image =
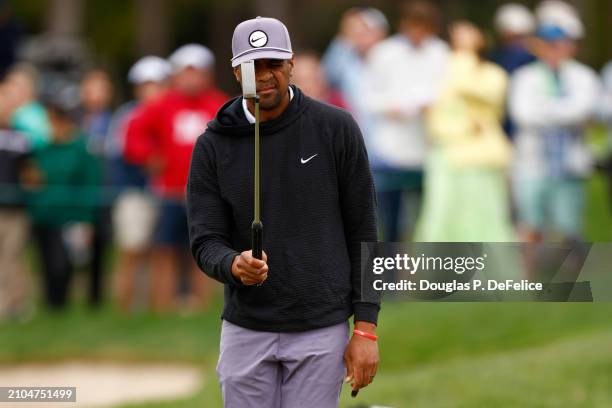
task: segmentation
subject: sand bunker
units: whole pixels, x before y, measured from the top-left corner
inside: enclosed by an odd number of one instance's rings
[[[54,364],[27,364],[15,366],[0,366],[0,386],[67,386],[76,386],[77,403],[71,403],[4,403],[0,402],[0,407],[16,406],[20,408],[63,407],[112,407],[120,404],[179,399],[193,395],[202,384],[202,371],[192,366],[173,364],[133,364],[67,362]]]

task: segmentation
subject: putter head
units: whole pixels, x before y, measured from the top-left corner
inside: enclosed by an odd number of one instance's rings
[[[243,94],[243,97],[247,99],[256,97],[256,90],[255,67],[253,59],[242,63],[241,64],[241,82]]]

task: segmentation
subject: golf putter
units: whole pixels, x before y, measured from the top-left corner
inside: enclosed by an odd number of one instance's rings
[[[260,154],[259,121],[259,98],[256,92],[255,65],[253,60],[241,63],[241,82],[244,99],[254,99],[255,109],[255,132],[254,155],[254,218],[251,226],[252,238],[252,254],[254,258],[262,260],[263,251],[263,225],[260,218]]]

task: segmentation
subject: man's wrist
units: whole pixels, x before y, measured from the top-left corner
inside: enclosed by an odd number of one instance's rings
[[[237,272],[237,268],[236,266],[238,259],[240,255],[234,255],[232,258],[232,260],[230,268],[230,274],[236,279],[238,279],[238,277],[236,273]]]
[[[229,276],[231,283],[233,283],[237,285],[242,285],[242,283],[238,276],[234,272],[238,270],[234,268],[237,262],[240,255],[239,253],[231,253],[228,257],[228,261],[227,263],[229,267]]]

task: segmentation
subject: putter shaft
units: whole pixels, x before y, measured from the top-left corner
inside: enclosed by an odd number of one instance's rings
[[[255,135],[254,158],[254,222],[260,222],[260,146],[259,123],[259,97],[255,96],[254,100],[255,104]]]
[[[263,251],[263,226],[260,217],[260,156],[259,113],[259,96],[256,95],[254,99],[255,105],[255,135],[254,158],[254,219],[252,225],[252,253],[254,258],[258,259],[262,259]]]

